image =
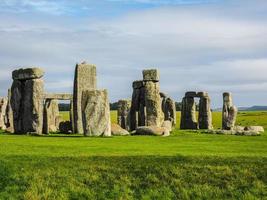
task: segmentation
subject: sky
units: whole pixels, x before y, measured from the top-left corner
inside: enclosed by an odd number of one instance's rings
[[[0,0],[0,96],[7,96],[7,90],[12,84],[11,74],[14,69],[25,67],[42,67],[45,71],[45,88],[48,93],[72,93],[75,64],[86,61],[97,66],[98,89],[108,88],[110,101],[114,102],[120,99],[131,98],[133,81],[142,79],[142,69],[157,68],[160,72],[160,83],[161,91],[166,93],[176,101],[180,102],[186,91],[206,91],[210,94],[213,108],[222,107],[222,93],[226,91],[232,92],[235,105],[240,106],[267,105],[267,0],[262,0],[99,0]]]

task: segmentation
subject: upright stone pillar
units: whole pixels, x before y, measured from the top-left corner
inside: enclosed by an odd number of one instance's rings
[[[6,125],[5,121],[6,117],[6,112],[7,108],[8,100],[7,98],[0,98],[0,129],[5,130],[6,130]]]
[[[136,130],[136,129],[139,123],[140,125],[139,119],[144,118],[144,113],[143,115],[139,117],[140,105],[141,104],[140,102],[141,96],[143,96],[142,92],[145,90],[143,90],[144,84],[142,80],[139,81],[134,81],[132,85],[133,89],[132,99],[131,103],[130,114],[130,129],[131,131]],[[144,105],[142,109],[144,110]]]
[[[199,106],[199,114],[198,121],[199,129],[213,129],[212,122],[212,114],[210,104],[210,98],[206,92],[200,92],[196,95],[199,97],[200,97]]]
[[[14,126],[13,113],[11,105],[11,89],[8,89],[8,100],[6,112],[5,123],[7,128],[6,130],[11,133],[14,133]]]
[[[59,109],[58,100],[54,99],[46,99],[44,106],[44,118],[43,129],[43,133],[47,134],[51,132],[55,132],[59,130],[59,123],[58,121],[60,116],[59,111]]]
[[[169,121],[171,122],[173,127],[175,127],[176,123],[176,109],[175,102],[169,97],[165,94],[161,92],[160,94],[162,101],[162,108],[164,115],[164,121]]]
[[[118,102],[117,119],[118,124],[124,129],[129,130],[130,130],[130,115],[131,101],[129,100],[119,100]]]
[[[41,134],[43,126],[43,107],[44,85],[42,78],[44,73],[41,69],[37,68],[29,68],[27,69],[21,69],[13,71],[12,75],[13,79],[13,82],[11,90],[11,105],[13,113],[14,127],[14,133],[36,133]]]
[[[237,107],[233,105],[232,96],[232,94],[227,92],[223,93],[223,103],[222,120],[222,129],[225,130],[232,130],[234,128],[238,111]]]
[[[84,135],[87,136],[111,136],[111,128],[110,109],[108,95],[107,90],[87,90],[83,92],[82,97],[82,111]]]
[[[187,92],[185,96],[182,101],[181,119],[180,125],[180,129],[198,129],[198,124],[196,118],[196,105],[194,99],[194,98],[196,95],[196,93],[194,92]]]
[[[159,79],[159,73],[156,69],[153,69],[149,70],[143,70],[143,76],[145,92],[145,98],[146,118],[146,125],[149,126],[154,126],[161,127],[164,120],[164,116],[162,111],[161,102],[160,92]]]
[[[90,90],[95,90],[96,88],[97,81],[96,74],[96,66],[88,64],[84,62],[76,65],[74,82],[73,103],[73,117],[74,133],[78,133],[83,134],[84,132],[83,128],[82,115],[81,103],[82,99],[82,95],[83,91]]]

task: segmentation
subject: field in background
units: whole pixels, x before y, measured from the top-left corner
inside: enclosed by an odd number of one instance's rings
[[[54,135],[39,137],[0,134],[0,199],[90,199],[213,199],[267,199],[267,132],[257,137],[225,135],[209,135],[176,129],[170,137],[140,136],[134,136],[103,138],[87,138],[80,135]],[[241,112],[238,116],[238,125],[263,125],[267,130],[267,112]],[[213,115],[214,126],[219,129],[221,122],[221,113],[215,111]],[[116,122],[116,112],[111,112],[112,122]],[[65,118],[69,118],[67,113],[63,113]],[[179,112],[177,120],[179,123]]]
[[[263,126],[266,130],[267,128],[267,111],[246,111],[242,112],[239,112],[238,114],[237,121],[236,125],[248,126],[249,125],[256,125]],[[222,118],[222,113],[220,112],[213,112],[213,124],[214,128],[218,129],[221,128]],[[111,119],[112,123],[117,123],[117,111],[111,111]],[[69,112],[61,112],[61,116],[62,116],[64,120],[69,120]],[[180,117],[181,113],[179,112],[177,112],[177,123],[176,128],[179,129],[180,125]]]

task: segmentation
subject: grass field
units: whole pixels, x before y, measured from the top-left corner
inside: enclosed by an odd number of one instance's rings
[[[53,135],[41,137],[10,135],[0,134],[0,199],[124,199],[262,199],[267,199],[267,132],[259,137],[203,134],[187,131],[182,131],[177,128],[170,137],[136,136],[101,138],[87,138],[77,135],[68,136],[62,135]],[[244,112],[239,113],[237,125],[263,125],[267,130],[267,112]],[[219,128],[221,123],[221,113],[213,113],[214,127]],[[112,111],[112,121],[116,123],[116,113]],[[68,113],[62,113],[67,120]],[[179,113],[177,113],[177,121],[179,121]]]

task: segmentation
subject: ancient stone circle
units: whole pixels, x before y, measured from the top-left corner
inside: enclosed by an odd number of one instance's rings
[[[28,68],[15,70],[12,74],[13,82],[11,87],[8,91],[8,97],[0,98],[0,129],[5,130],[10,133],[23,134],[48,134],[52,132],[75,133],[83,134],[86,136],[100,136],[123,135],[146,135],[169,136],[171,132],[176,125],[176,110],[175,101],[166,94],[160,91],[160,78],[159,71],[155,69],[143,70],[143,76],[142,80],[133,81],[132,86],[133,91],[131,100],[124,99],[118,101],[117,120],[118,124],[111,124],[108,91],[97,89],[97,83],[96,66],[84,62],[76,65],[73,89],[73,94],[53,94],[45,93],[43,77],[45,72],[39,68]],[[238,111],[237,107],[233,105],[232,93],[223,93],[222,130],[214,130],[212,124],[211,100],[207,92],[199,92],[191,91],[185,93],[182,103],[180,129],[191,129],[189,130],[203,129],[205,133],[216,134],[249,135],[258,135],[264,131],[263,127],[257,126],[251,126],[243,127],[235,125]],[[63,121],[59,113],[59,100],[70,100],[70,121]],[[195,98],[199,98],[198,120],[197,116]]]

